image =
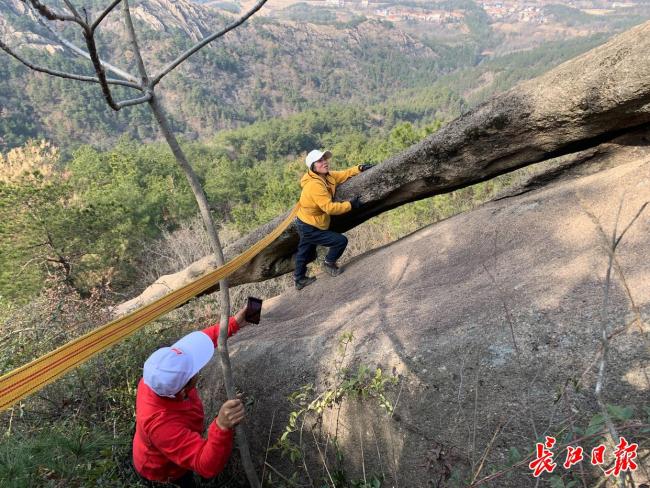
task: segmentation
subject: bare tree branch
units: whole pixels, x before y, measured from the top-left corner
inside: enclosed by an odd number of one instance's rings
[[[476,481],[482,470],[485,464],[486,459],[493,444],[499,434],[512,418],[511,416],[508,420],[502,421],[498,424],[496,429],[490,441],[485,449],[480,461],[478,468],[475,473],[474,473],[470,484],[472,484]]]
[[[124,18],[130,40],[143,86],[148,85],[148,77],[141,54],[131,16],[128,0],[123,0],[123,10]]]
[[[33,70],[54,76],[81,81],[97,83],[101,83],[99,79],[95,77],[64,72],[36,65],[26,60],[0,40],[0,48],[21,63]],[[108,84],[125,86],[131,88],[142,90],[140,86],[134,83],[128,81],[108,78],[106,81]]]
[[[73,14],[74,17],[76,22],[83,22],[83,20],[72,3],[68,0],[64,0],[65,5],[67,6],[69,11]]]
[[[152,98],[152,92],[147,92],[143,96],[136,98],[119,102],[115,105],[120,109],[128,106],[132,106],[140,104],[149,102]]]
[[[612,265],[617,243],[617,231],[623,204],[623,199],[621,199],[618,210],[612,235],[611,248],[607,249],[609,255],[609,259],[604,287],[604,296],[603,305],[601,311],[601,335],[602,353],[599,365],[595,390],[595,395],[613,444],[617,444],[619,439],[619,434],[610,416],[605,402],[602,396],[602,390],[604,383],[605,374],[609,349],[609,341],[607,331],[607,313],[609,301]],[[620,488],[624,488],[624,482],[622,477],[618,477],[617,482]]]
[[[168,65],[161,70],[158,74],[153,77],[151,84],[154,86],[159,83],[161,79],[183,62],[193,54],[209,43],[218,38],[242,24],[262,7],[268,0],[259,0],[255,6],[244,15],[234,22],[230,24],[220,31],[207,37],[183,53]]]
[[[38,20],[39,24],[46,28],[57,40],[60,44],[69,49],[74,53],[80,56],[92,61],[90,54],[63,37],[39,18]],[[138,83],[138,79],[124,70],[100,59],[101,66],[106,70],[110,71],[123,78],[134,83]]]
[[[596,400],[600,407],[607,428],[614,444],[617,444],[619,440],[619,435],[608,412],[607,407],[602,395],[603,390],[609,349],[609,345],[607,312],[609,304],[611,281],[611,274],[617,248],[622,239],[625,234],[639,217],[649,202],[644,203],[633,218],[621,233],[617,235],[623,203],[623,199],[621,199],[616,218],[611,240],[611,245],[608,245],[607,250],[609,257],[604,287],[604,296],[603,305],[601,311],[601,333],[602,353],[598,370],[595,392]],[[624,487],[625,483],[623,474],[617,478],[617,483],[620,488]],[[600,223],[596,217],[592,215],[591,216],[604,236],[604,231]]]
[[[109,85],[107,79],[105,69],[115,70],[114,68],[100,59],[94,37],[94,32],[91,28],[88,22],[84,21],[75,8],[69,0],[64,0],[69,9],[73,12],[74,16],[73,21],[79,25],[82,29],[87,48],[87,52],[78,47],[60,35],[40,17],[37,21],[58,39],[59,42],[77,54],[91,60],[105,99],[108,105],[115,111],[119,111],[121,107],[114,99]],[[131,75],[118,68],[117,74],[132,81],[136,81]],[[29,0],[36,3],[39,0]]]
[[[64,46],[76,54],[91,60],[107,104],[116,111],[124,107],[148,102],[156,120],[178,163],[185,173],[196,200],[210,239],[217,265],[224,265],[223,250],[211,216],[208,201],[197,177],[171,130],[166,117],[154,93],[154,84],[150,83],[141,54],[131,16],[128,0],[113,0],[91,25],[87,11],[83,9],[83,19],[70,0],[63,0],[75,17],[64,16],[51,11],[37,0],[21,0],[26,3],[31,2],[32,7],[38,11],[37,20],[45,28]],[[139,72],[140,80],[126,72],[101,60],[98,53],[96,41],[94,36],[96,28],[121,1],[123,8],[124,20]],[[222,311],[220,321],[219,350],[226,389],[228,398],[235,398],[236,393],[228,353],[226,338],[230,312],[230,299],[227,279],[222,279],[220,283]],[[115,103],[104,70],[110,70],[132,83],[141,83],[136,87],[145,93],[140,97]],[[43,17],[51,20],[72,21],[78,24],[82,29],[87,49],[87,52],[61,36],[43,20]],[[158,81],[192,54],[212,41],[240,25],[263,6],[267,0],[259,0],[255,7],[237,21],[231,24],[221,31],[203,40],[180,57],[158,77]],[[240,424],[237,428],[237,438],[243,466],[250,485],[254,488],[261,487],[251,459],[248,444],[243,428]],[[53,260],[65,267],[69,279],[70,269],[65,259]]]
[[[484,262],[482,265],[484,269],[488,275],[490,279],[500,293],[499,298],[502,304],[506,318],[507,324],[508,322],[510,328],[513,345],[517,354],[517,358],[520,363],[520,351],[516,341],[514,330],[514,321],[513,321],[506,303],[503,298],[504,292],[501,288],[493,274],[490,271]]]
[[[118,111],[120,110],[120,106],[114,100],[109,86],[106,80],[107,80],[105,71],[98,53],[93,33],[87,24],[83,24],[83,33],[88,50],[89,55],[98,78],[99,78],[103,94],[107,103],[113,110]]]
[[[187,160],[180,146],[170,129],[166,118],[156,98],[153,94],[153,87],[150,83],[141,54],[131,16],[128,0],[122,0],[123,13],[127,31],[142,81],[142,85],[146,88],[150,97],[149,104],[158,122],[160,128],[179,164],[185,173],[198,205],[207,232],[211,242],[211,246],[218,266],[222,266],[225,262],[217,231],[210,213],[207,199],[195,172]],[[220,320],[220,331],[218,339],[218,349],[227,395],[231,399],[236,397],[227,345],[228,327],[230,312],[230,299],[228,283],[225,278],[220,281],[220,294],[222,309]],[[254,488],[260,488],[260,484],[251,459],[248,442],[242,426],[238,425],[236,429],[238,445],[244,470],[250,485]]]
[[[123,1],[123,9],[124,17],[131,44],[132,44],[139,71],[142,79],[142,86],[147,86],[148,82],[148,78],[137,41],[137,39],[130,14],[128,0],[116,0],[119,1]],[[151,101],[153,97],[153,92],[147,88],[146,94],[141,97],[134,99],[121,102],[117,104],[118,108],[119,109],[126,106],[135,105]]]
[[[99,25],[105,18],[121,1],[122,0],[114,0],[99,16],[93,23],[90,27],[92,32],[96,30]]]

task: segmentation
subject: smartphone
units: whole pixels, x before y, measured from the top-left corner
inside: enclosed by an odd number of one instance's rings
[[[247,306],[245,316],[245,320],[250,323],[259,324],[261,315],[261,311],[263,300],[253,297],[248,297]]]

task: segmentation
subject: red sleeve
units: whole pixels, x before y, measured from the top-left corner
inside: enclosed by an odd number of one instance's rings
[[[193,471],[205,478],[212,478],[223,470],[231,454],[233,442],[233,430],[221,430],[217,425],[215,420],[209,426],[207,440],[199,434],[176,422],[161,423],[150,431],[150,439],[153,445],[175,464],[182,467]]]
[[[206,333],[212,340],[216,349],[218,344],[219,328],[219,322],[213,325],[202,330],[202,332]],[[228,324],[228,337],[230,337],[236,333],[237,333],[239,329],[239,325],[233,316],[230,316]]]

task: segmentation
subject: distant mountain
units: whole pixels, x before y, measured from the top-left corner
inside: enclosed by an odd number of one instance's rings
[[[265,18],[271,7],[198,53],[167,77],[160,86],[165,104],[176,129],[188,139],[205,138],[222,129],[338,103],[368,105],[392,99],[404,91],[427,90],[442,78],[447,87],[475,103],[491,90],[507,88],[519,79],[529,78],[603,40],[616,29],[601,35],[596,41],[576,30],[576,41],[558,41],[549,48],[541,38],[542,48],[521,50],[521,55],[507,56],[486,64],[486,53],[511,52],[518,41],[496,35],[484,11],[475,2],[461,2],[468,13],[465,24],[444,28],[453,35],[439,36],[433,24],[383,21],[354,16],[345,21],[316,23]],[[24,143],[28,138],[48,138],[68,152],[84,142],[106,148],[123,134],[144,141],[155,139],[158,135],[148,110],[141,106],[114,112],[107,107],[97,86],[36,74],[0,51],[0,152]],[[251,0],[241,1],[211,0],[202,4],[185,0],[139,0],[132,2],[132,10],[150,72],[168,62],[208,34],[219,30],[252,4]],[[87,63],[66,53],[52,39],[52,34],[36,23],[22,0],[0,0],[0,35],[5,42],[21,50],[32,62],[75,72],[90,72]],[[101,55],[113,63],[136,72],[124,33],[121,14],[114,11],[100,28]],[[91,14],[106,5],[102,0],[83,0]],[[66,27],[65,35],[83,46],[83,38],[71,27]],[[126,90],[115,90],[120,97],[128,97]],[[61,0],[53,0],[51,4],[63,8]]]
[[[372,102],[382,100],[399,90],[430,85],[448,65],[435,50],[389,24],[367,20],[353,26],[322,26],[274,21],[263,18],[255,18],[195,55],[162,82],[165,103],[177,127],[189,138],[208,136],[219,129],[337,101]],[[0,150],[20,144],[28,137],[47,137],[59,144],[91,143],[104,146],[125,133],[144,140],[155,137],[148,111],[141,108],[126,109],[116,114],[105,106],[98,87],[36,74],[4,55],[0,70],[0,101],[3,117],[0,121]],[[133,11],[147,63],[152,69],[172,59],[199,39],[223,26],[233,18],[230,13],[183,0],[149,0],[134,3]],[[80,72],[88,66],[64,54],[48,32],[30,19],[24,3],[18,0],[0,0],[0,34],[7,43],[20,49],[34,62]],[[102,55],[115,64],[135,70],[130,62],[119,12],[114,12],[107,20],[101,31]],[[79,34],[67,29],[65,35],[82,45]]]

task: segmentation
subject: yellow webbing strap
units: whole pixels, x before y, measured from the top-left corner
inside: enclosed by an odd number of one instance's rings
[[[39,390],[72,369],[133,333],[149,322],[174,309],[212,286],[248,262],[278,237],[289,225],[296,214],[299,205],[296,205],[286,219],[268,235],[221,267],[149,304],[92,331],[23,366],[0,377],[0,411],[4,410],[18,401]]]

